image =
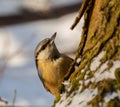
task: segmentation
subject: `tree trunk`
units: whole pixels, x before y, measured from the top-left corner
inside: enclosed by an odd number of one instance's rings
[[[76,56],[75,60],[70,70],[74,67],[75,67],[75,63],[79,60],[80,60],[79,65],[71,75],[68,81],[64,81],[64,85],[61,87],[62,92],[59,98],[60,99],[56,101],[54,107],[106,107],[120,107],[120,0],[86,0],[90,3],[88,3],[84,14],[85,22],[83,30],[82,37]],[[65,82],[67,82],[67,84],[66,85]]]

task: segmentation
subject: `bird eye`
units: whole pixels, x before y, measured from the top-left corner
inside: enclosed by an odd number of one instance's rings
[[[41,50],[44,50],[46,46],[44,44],[41,48]]]

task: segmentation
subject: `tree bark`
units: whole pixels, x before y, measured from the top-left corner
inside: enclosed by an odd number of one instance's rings
[[[70,69],[70,71],[74,69],[72,68],[76,68],[75,71],[72,73],[66,85],[62,85],[60,97],[57,100],[54,105],[56,107],[62,107],[60,106],[69,107],[92,107],[120,107],[120,1],[118,0],[86,0],[89,2],[87,5],[84,15],[85,21],[83,30],[82,34],[82,38],[79,46],[77,51],[75,60],[72,65]],[[77,60],[80,60],[79,65],[77,68],[75,66],[75,62],[76,64]]]

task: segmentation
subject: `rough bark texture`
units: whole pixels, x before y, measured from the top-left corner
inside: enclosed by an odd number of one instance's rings
[[[61,106],[68,107],[66,106],[75,107],[120,107],[120,0],[88,0],[89,4],[86,9],[84,16],[85,18],[85,22],[83,30],[82,37],[78,50],[76,54],[76,57],[72,67],[75,67],[75,61],[80,60],[79,66],[78,67],[72,74],[69,79],[69,80],[66,85],[64,84],[61,89],[62,91],[61,95],[58,101],[59,102],[56,102],[54,106],[59,107],[63,107]]]

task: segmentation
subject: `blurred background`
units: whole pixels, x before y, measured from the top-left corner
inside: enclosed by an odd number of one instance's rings
[[[53,104],[54,98],[50,93],[45,90],[38,76],[34,59],[34,51],[38,43],[45,38],[50,37],[55,32],[57,32],[57,36],[55,42],[57,46],[61,53],[64,53],[74,58],[74,55],[76,51],[80,41],[80,35],[82,30],[83,22],[83,17],[80,22],[74,30],[70,30],[70,27],[74,21],[74,20],[81,5],[82,0],[0,0],[0,106],[6,105],[6,102],[8,102],[7,106],[8,105],[27,106],[36,106],[49,107]]]

